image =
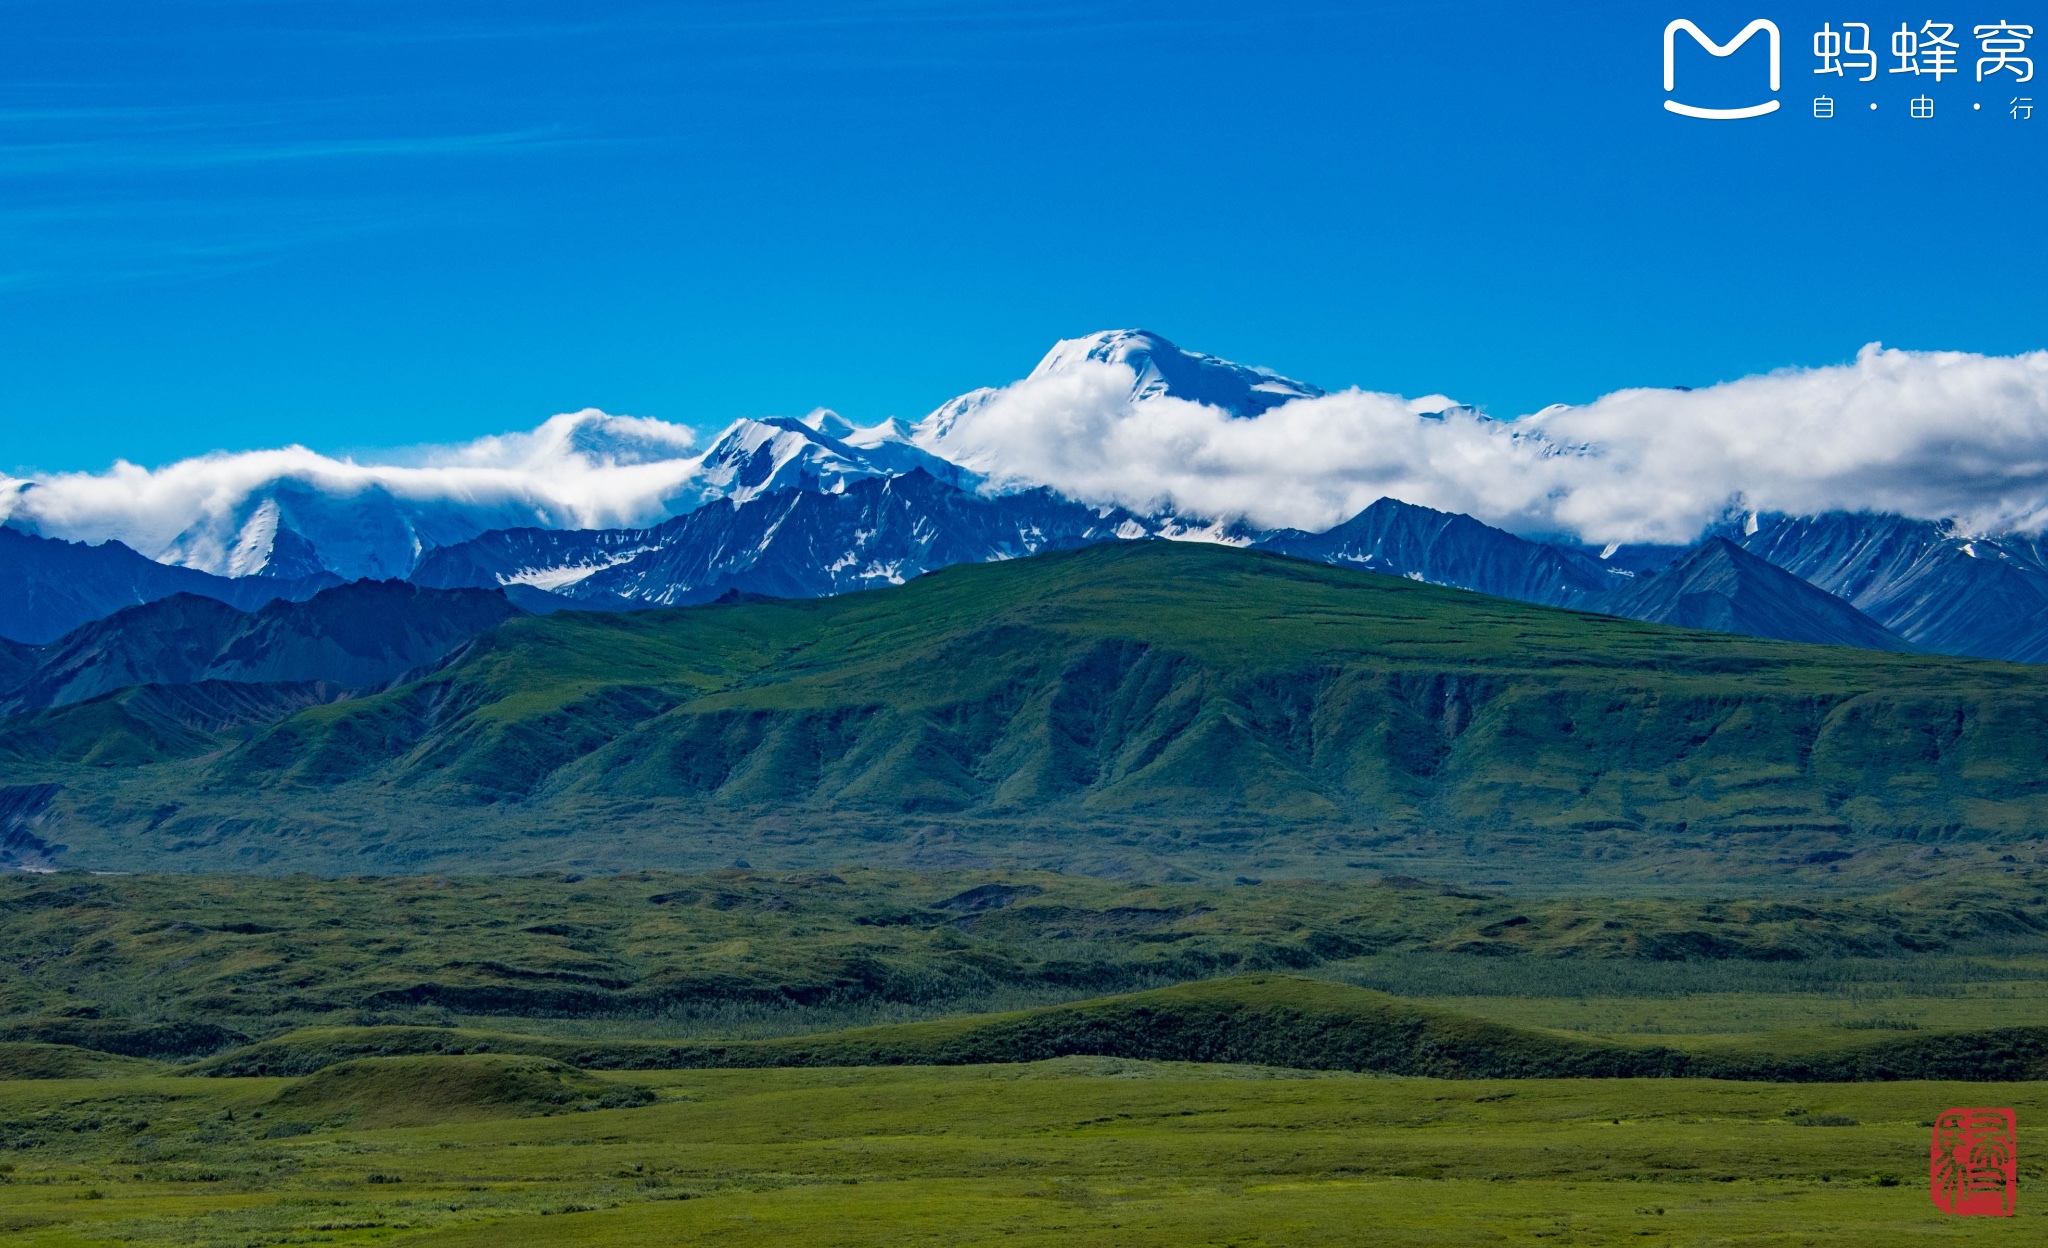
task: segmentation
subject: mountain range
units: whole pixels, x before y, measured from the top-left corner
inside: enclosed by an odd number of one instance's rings
[[[443,588],[505,587],[530,609],[684,605],[736,592],[788,598],[813,597],[894,584],[946,565],[1011,558],[1102,541],[1159,535],[1165,527],[1117,509],[1090,508],[1042,490],[989,498],[942,483],[919,467],[899,476],[867,477],[829,493],[797,488],[742,500],[722,499],[647,530],[572,532],[526,529],[504,531],[427,553],[412,575],[416,583]]]
[[[0,525],[0,582],[8,591],[0,596],[0,637],[34,646],[53,641],[75,628],[127,608],[182,594],[203,596],[247,611],[277,599],[301,600],[344,581],[338,576],[321,568],[301,577],[226,577],[150,559],[117,541],[92,544],[40,537]]]
[[[1914,648],[1847,602],[1754,555],[1722,537],[1712,537],[1655,575],[1642,578],[1595,604],[1608,613],[1641,620],[1751,636],[1849,645],[1878,650],[1908,651]]]
[[[362,648],[385,658],[359,680],[452,646],[416,670],[345,697],[279,681],[307,667],[235,667],[233,640],[265,628],[252,617],[212,634],[169,674],[203,683],[139,685],[0,718],[0,808],[23,810],[10,837],[17,860],[108,869],[408,870],[758,866],[805,870],[858,859],[923,865],[1004,864],[1141,875],[1455,870],[1646,888],[1780,877],[1789,855],[1873,880],[1935,843],[2026,839],[2047,814],[2035,775],[2048,704],[2048,669],[1833,645],[1797,645],[1549,608],[1213,543],[1129,541],[951,567],[871,592],[633,612],[519,617],[494,593],[458,599],[489,631]],[[388,584],[328,591],[307,605],[315,618],[348,593],[384,594],[383,614],[422,610],[441,592]],[[1703,550],[1687,580],[1741,579],[1769,567],[1728,543]],[[315,637],[305,606],[267,607],[278,636]]]
[[[246,612],[209,597],[182,593],[122,611],[80,627],[50,645],[12,650],[0,679],[0,716],[82,702],[134,686],[325,683],[340,689],[370,689],[443,658],[469,640],[522,613],[497,591],[425,589],[405,581],[363,581],[323,590],[302,602],[278,600]]]
[[[527,508],[410,501],[382,488],[332,492],[286,477],[255,489],[212,528],[185,532],[156,560],[112,541],[93,547],[0,527],[0,580],[19,591],[0,598],[0,639],[41,647],[115,611],[179,594],[199,595],[247,612],[273,600],[300,601],[349,579],[403,577],[426,588],[500,590],[524,611],[643,609],[712,601],[730,594],[809,597],[898,583],[950,564],[1008,559],[1095,542],[1163,537],[1217,541],[1538,603],[1772,638],[2048,662],[2048,552],[2037,537],[1971,537],[1951,524],[1879,514],[1738,517],[1691,547],[1587,547],[1521,538],[1473,519],[1384,498],[1327,531],[1254,530],[1227,518],[1148,514],[1075,502],[1045,488],[997,491],[936,452],[962,415],[996,400],[999,390],[976,390],[942,405],[923,420],[858,427],[833,414],[737,421],[687,464],[666,505],[678,514],[644,528],[572,529]],[[1132,403],[1191,400],[1243,419],[1324,391],[1311,385],[1190,351],[1146,331],[1110,331],[1056,344],[1030,376],[1052,378],[1086,360],[1129,367]],[[629,420],[581,414],[554,431],[579,453],[611,463],[671,464],[677,449]],[[0,649],[0,675],[33,661],[18,646]],[[233,576],[178,565],[180,559],[217,566]]]
[[[2048,661],[2048,551],[2039,535],[1972,536],[1946,524],[1882,515],[1832,513],[1813,517],[1764,516],[1736,540],[1750,552],[1843,599],[1921,650],[2032,662]]]

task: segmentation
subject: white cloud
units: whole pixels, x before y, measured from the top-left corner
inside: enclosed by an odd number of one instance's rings
[[[2004,358],[1957,352],[1906,352],[1870,344],[1848,365],[1774,372],[1691,392],[1636,390],[1617,392],[1582,408],[1552,409],[1525,422],[1559,445],[1584,446],[1552,511],[1561,525],[1595,540],[1686,540],[1732,498],[1754,510],[1803,514],[1836,509],[1892,512],[1927,519],[1957,518],[1979,531],[2039,530],[2048,519],[2048,350]]]
[[[622,527],[656,522],[701,468],[690,429],[653,420],[588,411],[554,417],[532,432],[490,437],[459,446],[414,448],[383,463],[338,459],[302,447],[197,457],[152,470],[122,461],[104,473],[66,473],[0,481],[0,519],[71,540],[120,540],[151,556],[217,571],[233,571],[233,547],[265,497],[283,490],[328,500],[342,511],[353,506],[412,533],[457,540],[489,526]]]
[[[1575,532],[1588,541],[1686,541],[1733,508],[1803,512],[1864,509],[1960,520],[1983,532],[2048,526],[2048,351],[2012,357],[1883,350],[1873,345],[1845,366],[1781,371],[1690,392],[1634,389],[1512,421],[1492,420],[1439,395],[1416,399],[1357,390],[1291,401],[1249,419],[1174,397],[1131,398],[1136,375],[1128,365],[1085,358],[952,401],[915,429],[916,444],[1005,488],[1048,485],[1083,501],[1270,527],[1327,528],[1387,495],[1525,532]],[[788,422],[772,427],[741,422],[706,460],[687,427],[590,411],[554,417],[536,429],[449,447],[421,447],[368,462],[321,455],[302,447],[200,457],[152,470],[121,462],[108,471],[0,480],[0,519],[74,541],[117,538],[152,556],[227,573],[262,565],[281,506],[331,565],[354,575],[402,575],[417,549],[512,525],[603,528],[646,525],[736,489],[737,456],[767,438],[779,474],[801,455],[825,455]],[[915,459],[894,422],[857,432],[820,413],[805,426],[847,438],[887,472]]]
[[[1383,496],[1470,515],[1523,532],[1576,532],[1589,541],[1688,541],[1733,507],[1806,513],[1833,509],[1889,511],[1925,518],[1958,518],[1983,530],[2038,529],[2048,522],[2048,351],[2013,357],[1884,350],[1873,344],[1848,365],[1776,372],[1695,391],[1629,390],[1514,421],[1491,420],[1436,396],[1422,400],[1356,390],[1294,401],[1247,419],[1174,398],[1129,402],[1132,373],[1126,366],[1088,361],[981,396],[920,429],[921,444],[984,475],[998,488],[1045,483],[1087,501],[1246,519],[1255,526],[1329,527]]]

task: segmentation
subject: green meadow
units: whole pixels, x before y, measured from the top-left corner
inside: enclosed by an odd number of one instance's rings
[[[1985,855],[1974,866],[1878,892],[1788,899],[1522,897],[1398,876],[1351,882],[1127,883],[1047,873],[875,871],[414,877],[52,876],[0,878],[0,1244],[250,1246],[295,1243],[786,1245],[1766,1244],[2016,1242],[2041,1234],[2031,1196],[2048,1048],[2048,903],[2034,855]],[[1953,1105],[2008,1105],[2020,1111],[2023,1201],[2013,1220],[1944,1218],[1923,1187],[1930,1120]]]
[[[1924,1191],[1927,1123],[1944,1106],[1987,1103],[2018,1108],[2024,1173],[2032,1180],[2042,1085],[1909,1082],[1803,1085],[1705,1080],[1439,1080],[1095,1058],[975,1066],[597,1073],[534,1069],[507,1079],[504,1057],[374,1058],[360,1079],[218,1079],[162,1077],[0,1083],[0,1116],[48,1142],[11,1153],[0,1194],[0,1242],[27,1245],[248,1245],[281,1243],[846,1245],[923,1244],[1889,1244],[2038,1242],[2048,1217],[2024,1196],[2013,1220],[1943,1218]],[[644,1105],[590,1109],[595,1088],[627,1092]]]

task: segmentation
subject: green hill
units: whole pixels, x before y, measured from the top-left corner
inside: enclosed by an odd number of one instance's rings
[[[738,857],[781,868],[877,859],[933,865],[1002,863],[1133,874],[1338,871],[1346,858],[1441,875],[1444,863],[1545,881],[1758,879],[1781,861],[1900,843],[2032,837],[2048,825],[2048,668],[1767,642],[1546,609],[1364,573],[1201,544],[1137,543],[943,570],[896,589],[811,601],[738,604],[631,615],[565,615],[509,622],[444,671],[383,694],[307,709],[265,728],[210,732],[135,713],[132,701],[94,702],[0,724],[0,780],[66,785],[35,835],[69,845],[69,861],[110,868],[354,870],[518,865],[719,866]]]
[[[163,1068],[155,1062],[60,1044],[0,1041],[0,1081],[94,1078],[146,1075],[160,1072]]]
[[[494,1055],[373,1057],[326,1066],[282,1090],[266,1107],[272,1119],[296,1124],[343,1123],[361,1127],[390,1127],[640,1105],[654,1100],[653,1094],[635,1086],[602,1082],[575,1068],[542,1056]]]
[[[2048,1028],[2033,1025],[1848,1043],[1796,1035],[1760,1035],[1743,1045],[1643,1045],[1502,1024],[1356,987],[1286,976],[1254,975],[1027,1010],[767,1040],[705,1042],[585,1041],[455,1029],[404,1027],[306,1028],[187,1067],[187,1074],[209,1076],[312,1076],[301,1089],[397,1077],[505,1081],[500,1066],[528,1080],[557,1081],[557,1073],[534,1074],[507,1054],[587,1069],[637,1069],[955,1065],[1027,1062],[1070,1056],[1256,1065],[1448,1078],[1584,1078],[1697,1077],[1805,1082],[1911,1079],[2030,1080],[2048,1075]],[[573,1100],[571,1091],[547,1081],[547,1095]],[[417,1066],[388,1064],[406,1054]]]

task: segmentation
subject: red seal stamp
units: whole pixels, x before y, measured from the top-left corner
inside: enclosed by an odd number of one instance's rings
[[[1930,1197],[1942,1212],[1960,1216],[2012,1216],[2015,1210],[2017,1182],[2016,1117],[2013,1110],[1997,1108],[1953,1108],[1942,1111],[1934,1121],[1930,1152]]]

